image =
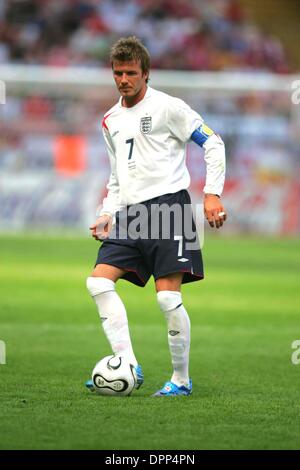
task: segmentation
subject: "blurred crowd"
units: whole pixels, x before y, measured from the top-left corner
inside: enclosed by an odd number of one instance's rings
[[[104,173],[108,168],[108,161],[100,129],[101,120],[105,109],[103,99],[88,95],[61,97],[53,97],[41,95],[10,96],[0,114],[0,173],[5,170],[14,173],[29,171],[46,171],[54,169],[53,152],[55,139],[60,135],[85,136],[88,156],[87,169]],[[218,97],[201,91],[192,97],[183,92],[178,94],[205,118],[208,125],[221,134],[226,143],[227,153],[227,169],[230,174],[248,174],[250,168],[256,167],[257,156],[261,161],[267,160],[263,150],[268,146],[273,150],[266,153],[270,155],[272,164],[276,163],[275,155],[280,151],[280,161],[284,162],[285,169],[294,172],[288,164],[289,158],[298,160],[299,150],[298,141],[294,140],[298,129],[293,129],[291,121],[291,105],[288,93],[250,92],[235,96],[227,92]],[[202,178],[204,167],[199,165],[199,148],[192,143],[189,153],[189,164],[194,177]],[[113,102],[112,90],[107,96],[108,101]],[[294,141],[296,148],[291,148]]]
[[[283,73],[289,71],[283,48],[277,40],[264,36],[254,25],[249,23],[237,0],[83,0],[0,0],[0,63],[31,64],[95,67],[109,66],[108,59],[110,46],[117,38],[134,33],[143,40],[150,52],[153,68],[203,70],[265,70]],[[56,139],[61,135],[85,136],[86,141],[87,169],[108,172],[107,157],[100,131],[100,124],[104,111],[109,108],[114,100],[112,90],[100,96],[98,91],[90,89],[80,93],[50,95],[47,90],[26,92],[21,88],[7,96],[6,104],[0,107],[0,171],[7,171],[11,174],[20,174],[26,172],[48,172],[54,169],[54,152]],[[271,149],[269,153],[273,165],[275,153],[279,155],[278,160],[286,165],[288,152],[292,160],[297,152],[287,146],[290,139],[290,100],[286,93],[255,93],[250,91],[242,95],[224,94],[220,97],[200,91],[190,96],[186,90],[181,97],[203,116],[209,125],[222,135],[226,142],[229,174],[248,174],[250,168],[256,167],[256,156],[259,148],[265,148],[267,139]],[[193,173],[198,179],[203,177],[204,168],[199,166],[199,148],[191,146],[188,160]]]
[[[251,71],[283,73],[291,72],[285,51],[279,41],[263,33],[247,17],[238,0],[0,0],[0,64],[24,64],[69,67],[109,67],[109,51],[112,44],[120,37],[134,34],[140,37],[150,51],[153,68],[162,69],[206,71]],[[94,208],[103,197],[110,168],[100,129],[102,115],[115,100],[113,87],[104,92],[90,88],[63,91],[58,88],[50,94],[47,85],[27,90],[21,85],[14,89],[7,87],[6,104],[0,106],[0,230],[41,227],[73,227],[87,227],[94,218]],[[280,92],[210,93],[201,90],[191,93],[188,88],[175,94],[187,102],[204,117],[208,125],[221,134],[226,144],[227,165],[226,205],[231,215],[231,230],[255,230],[262,233],[300,233],[300,221],[294,215],[299,213],[300,187],[295,181],[299,171],[299,133],[297,123],[291,116],[291,104],[289,92]],[[205,173],[205,165],[198,146],[191,143],[188,147],[187,161],[192,177],[191,191],[199,198],[202,191]],[[286,207],[290,208],[290,220],[286,215]]]
[[[249,22],[238,0],[138,0],[0,0],[0,63],[15,63],[38,64],[58,66],[109,66],[108,59],[110,46],[118,37],[134,34],[142,39],[151,54],[153,68],[179,70],[266,70],[278,73],[286,73],[290,71],[285,51],[280,41],[261,32],[253,23]]]

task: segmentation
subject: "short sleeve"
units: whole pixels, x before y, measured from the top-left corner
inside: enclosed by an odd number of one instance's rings
[[[167,121],[169,129],[172,135],[177,138],[181,141],[185,143],[189,141],[193,132],[203,123],[202,117],[182,100],[180,99],[171,97],[168,101],[167,106]]]

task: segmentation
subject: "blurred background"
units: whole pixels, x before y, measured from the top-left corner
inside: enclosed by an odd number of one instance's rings
[[[223,137],[227,151],[227,178],[224,194],[224,203],[231,216],[224,233],[252,233],[278,235],[298,235],[300,231],[300,105],[292,103],[293,85],[300,77],[299,25],[300,3],[296,0],[129,0],[0,0],[0,80],[6,84],[6,102],[0,105],[0,232],[8,232],[72,230],[79,233],[88,232],[88,225],[94,221],[96,209],[106,192],[105,188],[110,171],[101,131],[102,115],[119,99],[114,86],[108,59],[110,47],[119,37],[135,34],[144,42],[152,57],[151,86],[183,99],[203,116],[207,124]],[[205,173],[202,150],[192,143],[188,149],[188,164],[192,178],[191,190],[195,202],[201,202]]]

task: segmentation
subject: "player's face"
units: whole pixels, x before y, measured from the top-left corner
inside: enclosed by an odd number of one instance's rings
[[[117,87],[125,102],[132,103],[136,104],[140,99],[142,99],[146,91],[146,81],[148,77],[148,73],[143,73],[141,67],[140,62],[132,61],[127,62],[113,62],[113,73],[115,82]]]

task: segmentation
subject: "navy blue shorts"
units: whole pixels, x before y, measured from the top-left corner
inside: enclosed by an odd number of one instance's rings
[[[95,265],[106,264],[114,266],[127,272],[121,277],[139,286],[144,287],[152,274],[155,280],[169,274],[180,272],[184,273],[182,282],[186,283],[203,279],[203,265],[201,252],[192,213],[190,195],[185,189],[176,193],[163,195],[135,205],[129,206],[117,214],[115,228],[108,238],[101,245]]]

